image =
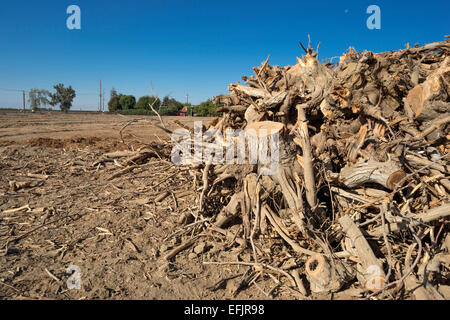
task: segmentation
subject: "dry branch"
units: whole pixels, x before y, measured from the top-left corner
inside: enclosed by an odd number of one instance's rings
[[[384,230],[382,226],[376,228],[376,229],[366,232],[371,236],[376,237],[380,237],[383,235],[383,231],[387,233],[392,233],[397,232],[411,226],[413,227],[418,226],[422,224],[426,224],[433,221],[450,216],[450,203],[447,203],[435,208],[429,210],[421,214],[407,216],[408,220],[396,223],[393,223],[386,225]]]
[[[338,219],[340,224],[341,224],[343,231],[350,240],[352,245],[356,251],[358,257],[361,262],[361,268],[358,274],[365,289],[372,291],[376,291],[382,289],[386,280],[382,266],[378,260],[369,244],[360,230],[347,214]]]

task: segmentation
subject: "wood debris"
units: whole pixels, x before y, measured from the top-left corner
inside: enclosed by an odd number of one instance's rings
[[[249,159],[243,164],[215,164],[195,165],[199,195],[199,219],[213,218],[212,223],[205,223],[197,227],[198,235],[207,228],[250,252],[248,261],[238,262],[271,274],[287,254],[295,258],[293,277],[285,274],[289,289],[303,294],[334,292],[352,286],[366,298],[402,298],[421,279],[419,267],[426,257],[421,250],[408,253],[407,247],[421,241],[420,248],[427,247],[428,261],[443,251],[437,247],[448,235],[450,156],[449,132],[450,100],[450,40],[417,47],[381,53],[348,51],[336,64],[318,62],[318,53],[309,47],[294,66],[270,66],[268,59],[259,67],[253,68],[254,75],[242,78],[246,85],[237,82],[229,85],[230,94],[217,96],[215,100],[224,116],[211,124],[225,138],[227,129],[253,130],[258,138],[279,133],[280,165],[275,174],[262,176],[263,162],[246,171]],[[437,297],[431,293],[445,279],[436,277],[427,283],[427,298]],[[433,243],[425,236],[431,230],[441,230]],[[414,254],[417,262],[410,267],[408,255]],[[226,230],[236,225],[241,226],[236,233]],[[442,271],[449,266],[447,261],[437,269]],[[309,285],[305,290],[301,277],[308,280]]]

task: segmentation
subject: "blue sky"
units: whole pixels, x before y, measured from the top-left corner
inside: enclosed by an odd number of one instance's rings
[[[99,80],[102,80],[108,96],[112,86],[122,93],[132,94],[138,97],[151,93],[150,82],[161,97],[167,94],[183,102],[189,93],[191,103],[198,103],[219,94],[226,93],[228,84],[240,80],[242,75],[250,75],[252,67],[260,64],[270,54],[270,63],[276,65],[296,64],[295,58],[303,53],[297,41],[307,42],[307,35],[310,34],[314,45],[321,41],[320,58],[339,56],[351,45],[359,51],[365,49],[377,52],[400,49],[408,42],[421,44],[443,40],[450,32],[450,1],[323,1],[188,0],[138,0],[116,1],[90,0],[41,0],[37,1],[3,1],[0,6],[0,89],[51,89],[57,83],[71,85],[77,92],[74,109],[96,109],[98,105]],[[67,7],[74,4],[81,8],[81,30],[67,30]],[[369,5],[378,5],[381,10],[381,30],[369,30],[365,24],[370,15],[365,12]],[[22,93],[0,90],[0,107],[19,107],[22,103]]]

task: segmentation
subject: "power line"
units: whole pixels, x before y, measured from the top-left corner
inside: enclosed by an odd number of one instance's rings
[[[26,91],[24,92],[29,92],[28,90],[14,89],[12,89],[0,88],[0,90],[14,92],[22,92]]]
[[[0,90],[4,91],[13,92],[21,92],[26,91],[24,92],[28,93],[32,90],[13,89],[1,88],[0,89]],[[98,95],[98,93],[92,92],[76,92],[77,95]]]
[[[27,98],[26,96],[32,91],[30,90],[17,89],[5,88],[0,88],[0,91],[15,93],[16,93],[20,100],[22,100],[21,102],[17,101],[17,103],[13,103],[17,109],[22,109],[22,107],[25,111],[26,107]],[[76,92],[77,97],[78,96],[83,96],[96,95],[99,93],[87,92]],[[86,107],[90,107],[92,106],[84,105],[81,106],[74,104],[74,107],[78,108],[81,107],[81,108]]]

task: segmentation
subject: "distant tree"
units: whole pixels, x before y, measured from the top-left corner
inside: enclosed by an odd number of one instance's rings
[[[49,95],[51,96],[51,100],[50,105],[55,106],[55,105],[59,105],[61,110],[67,112],[71,108],[73,100],[76,96],[75,90],[73,90],[71,86],[65,88],[63,84],[59,84],[54,86],[56,93]]]
[[[163,115],[178,115],[180,111],[184,108],[184,104],[174,99],[167,96],[164,98],[160,108],[160,114]]]
[[[35,111],[39,109],[42,106],[49,105],[51,101],[49,100],[51,95],[50,91],[45,90],[33,89],[29,91],[29,98],[28,100],[30,104],[31,109]]]
[[[136,104],[136,100],[134,96],[130,95],[121,95],[119,99],[119,102],[122,108],[122,110],[127,110],[134,109],[134,108]]]
[[[169,105],[168,110],[168,114],[174,116],[174,115],[178,115],[178,112],[181,110],[175,105]]]
[[[108,108],[109,112],[115,112],[122,109],[119,101],[119,96],[116,90],[113,88],[111,91],[110,95],[110,99],[108,103]]]
[[[160,106],[160,100],[153,96],[144,96],[140,98],[136,104],[136,109],[145,109],[150,110],[149,104],[150,105],[154,104],[153,107],[157,110]],[[155,103],[155,100],[159,100],[157,101]]]
[[[204,102],[203,102],[194,108],[194,113],[195,113],[200,116],[217,116],[220,114],[216,112],[216,109],[219,107],[210,99]]]
[[[169,114],[168,108],[164,106],[160,106],[159,110],[159,114],[162,116],[168,116]]]
[[[194,107],[191,103],[188,103],[184,105],[187,107],[187,115],[189,116],[194,113],[193,112]]]
[[[170,101],[170,97],[169,96],[165,96],[163,99],[162,104],[162,106],[168,106]]]

